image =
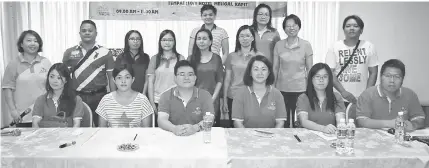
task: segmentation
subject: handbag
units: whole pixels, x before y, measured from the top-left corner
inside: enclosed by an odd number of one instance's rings
[[[68,122],[69,124],[67,117],[66,118],[66,113],[62,111],[61,111],[55,116],[44,116],[40,122],[39,125],[40,128],[54,128],[59,127],[61,128],[68,127]]]
[[[349,59],[346,63],[341,69],[339,73],[337,74],[337,78],[340,76],[345,69],[350,63],[358,47],[360,43],[360,40],[359,40],[354,49],[353,50],[353,51]]]

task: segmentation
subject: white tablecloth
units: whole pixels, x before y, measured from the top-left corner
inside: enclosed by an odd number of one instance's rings
[[[137,167],[158,168],[176,167],[197,168],[218,168],[227,167],[227,147],[224,129],[220,128],[212,128],[212,143],[207,144],[203,143],[202,132],[196,134],[191,136],[184,137],[176,136],[169,132],[156,128],[79,128],[77,129],[24,129],[22,135],[18,137],[2,137],[1,146],[2,152],[2,167],[24,168],[31,168],[35,167],[46,168],[59,168],[63,167],[72,168],[118,168],[122,167],[131,168]],[[131,152],[122,152],[117,150],[117,145],[128,142],[139,143],[139,150]],[[63,143],[73,141],[77,141],[76,145],[60,149],[58,146]],[[137,133],[138,135],[134,142],[133,139]],[[80,131],[83,134],[77,135]]]

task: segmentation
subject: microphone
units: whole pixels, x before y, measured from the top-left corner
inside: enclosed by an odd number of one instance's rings
[[[31,112],[31,108],[27,108],[23,113],[21,113],[20,117],[23,118],[23,117]],[[17,124],[17,123],[14,122],[16,121],[12,121],[9,125],[9,126],[2,127],[1,130],[5,129],[6,128],[11,127]]]
[[[21,134],[21,130],[17,129],[15,129],[10,131],[4,132],[2,132],[1,135],[4,136],[20,136]]]
[[[428,139],[429,137],[425,136],[412,136],[408,134],[409,135],[405,135],[404,138],[405,141],[411,141],[415,140],[419,142],[423,143],[429,146],[429,141]],[[395,134],[395,130],[394,128],[390,128],[387,132],[394,135]]]

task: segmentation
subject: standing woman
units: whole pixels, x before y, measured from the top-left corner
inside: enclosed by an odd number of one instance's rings
[[[155,110],[155,126],[157,126],[157,108],[160,97],[164,92],[176,86],[174,81],[175,77],[174,71],[174,67],[177,62],[186,59],[176,51],[176,39],[175,35],[173,31],[167,29],[161,32],[159,39],[158,46],[158,53],[151,58],[147,72],[148,80],[148,90],[149,100],[152,106]]]
[[[51,65],[50,61],[46,58],[39,55],[38,53],[42,52],[43,42],[39,34],[32,30],[28,30],[21,33],[17,43],[19,54],[16,59],[14,59],[7,65],[2,82],[2,86],[5,96],[6,103],[9,109],[9,112],[13,120],[17,123],[17,127],[32,127],[32,115],[31,113],[22,118],[20,116],[21,113],[33,105],[38,97],[46,92],[45,86],[47,73]]]
[[[285,126],[287,128],[293,126],[295,114],[294,113],[298,96],[306,90],[306,82],[307,74],[313,63],[313,53],[311,45],[309,42],[298,37],[298,33],[301,28],[301,20],[296,15],[292,14],[283,19],[283,29],[288,36],[287,38],[276,43],[274,50],[274,57],[273,62],[274,72],[276,79],[276,88],[280,90],[284,98],[288,117]]]
[[[232,104],[237,92],[240,88],[245,86],[243,82],[243,77],[248,63],[251,58],[257,55],[264,55],[258,51],[255,42],[255,33],[253,29],[248,25],[243,25],[238,29],[236,37],[236,42],[235,51],[229,54],[225,62],[226,71],[224,81],[223,107],[222,108],[224,112],[228,112],[230,122],[230,126],[233,127],[233,123],[231,115],[232,113]]]
[[[280,36],[278,31],[273,27],[272,26],[271,17],[272,19],[272,12],[271,7],[267,5],[262,3],[257,6],[254,11],[253,16],[253,21],[252,26],[257,33],[258,34],[255,38],[256,44],[256,48],[267,57],[270,62],[274,61],[273,60],[273,52],[275,44],[280,40]]]
[[[299,117],[300,122],[303,127],[312,130],[323,132],[327,134],[334,134],[336,131],[336,126],[340,119],[345,119],[345,107],[341,95],[333,91],[333,75],[328,65],[323,63],[317,63],[311,68],[309,72],[308,83],[307,88],[305,93],[300,95],[297,102],[297,114]]]
[[[148,54],[144,53],[143,46],[143,40],[140,32],[136,30],[131,30],[126,34],[124,42],[125,46],[124,48],[124,52],[118,56],[115,62],[115,66],[118,66],[122,64],[128,64],[132,65],[132,67],[135,73],[135,79],[131,87],[131,89],[146,95],[147,91],[146,71],[148,67],[150,59]]]
[[[212,96],[212,101],[214,106],[215,114],[215,123],[217,127],[220,123],[220,118],[219,95],[223,82],[223,72],[224,70],[221,57],[217,54],[211,52],[211,48],[213,37],[210,31],[206,29],[200,29],[197,33],[195,39],[192,55],[189,56],[188,59],[192,65],[196,68],[196,73],[197,79],[195,85],[198,89],[199,88],[203,89],[209,92]]]
[[[334,79],[334,86],[341,94],[346,101],[346,105],[352,103],[356,104],[356,98],[359,97],[362,92],[368,88],[375,85],[377,79],[378,67],[378,56],[375,47],[371,42],[364,40],[360,40],[360,36],[363,32],[364,26],[363,20],[358,16],[354,15],[350,15],[344,19],[342,27],[345,35],[345,39],[336,42],[330,50],[329,48],[326,58],[326,63],[329,65],[336,76]],[[340,74],[340,70],[345,66],[349,59],[353,60],[347,65],[348,69],[353,67],[354,71],[345,70]],[[355,47],[356,49],[355,55],[351,56]],[[355,60],[362,60],[360,61],[353,61]]]

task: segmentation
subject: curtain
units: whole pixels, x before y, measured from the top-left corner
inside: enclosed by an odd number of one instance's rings
[[[325,57],[328,50],[333,44],[337,40],[338,32],[340,27],[338,19],[339,13],[339,2],[318,2],[306,1],[302,2],[294,1],[289,1],[287,8],[288,14],[294,14],[298,16],[301,20],[301,29],[298,36],[303,39],[307,40],[311,43],[313,50],[313,60],[314,64],[320,62],[325,62]],[[279,26],[281,28],[281,22]]]
[[[3,54],[0,63],[0,75],[3,76],[4,70],[7,64],[11,59],[15,58],[18,52],[16,45],[17,40],[21,32],[25,30],[32,29],[39,33],[43,41],[43,52],[40,54],[46,57],[53,63],[61,62],[64,51],[68,48],[78,44],[80,40],[79,33],[79,28],[82,20],[89,19],[89,1],[84,1],[72,2],[74,1],[51,2],[1,2],[1,10],[0,14],[2,23],[0,37],[2,41],[0,44],[0,50]],[[176,35],[176,43],[178,52],[187,58],[189,37],[193,28],[201,26],[203,21],[159,21],[103,20],[92,20],[96,23],[98,32],[97,41],[98,43],[108,48],[123,48],[125,34],[130,30],[134,29],[140,31],[143,37],[144,51],[151,56],[157,53],[158,49],[158,41],[160,32],[165,29],[169,29],[174,31]],[[302,27],[299,36],[312,44],[314,55],[314,62],[323,62],[328,48],[337,38],[338,22],[338,14],[339,2],[288,2],[288,14],[296,14],[302,21]],[[252,17],[247,19],[227,20],[216,20],[216,25],[223,28],[228,32],[229,40],[229,51],[232,52],[235,47],[235,38],[237,29],[242,25],[252,23]],[[279,32],[282,39],[286,38],[282,25],[284,17],[272,19],[273,25]],[[2,126],[10,122],[10,116],[5,108],[4,100],[2,96]]]

